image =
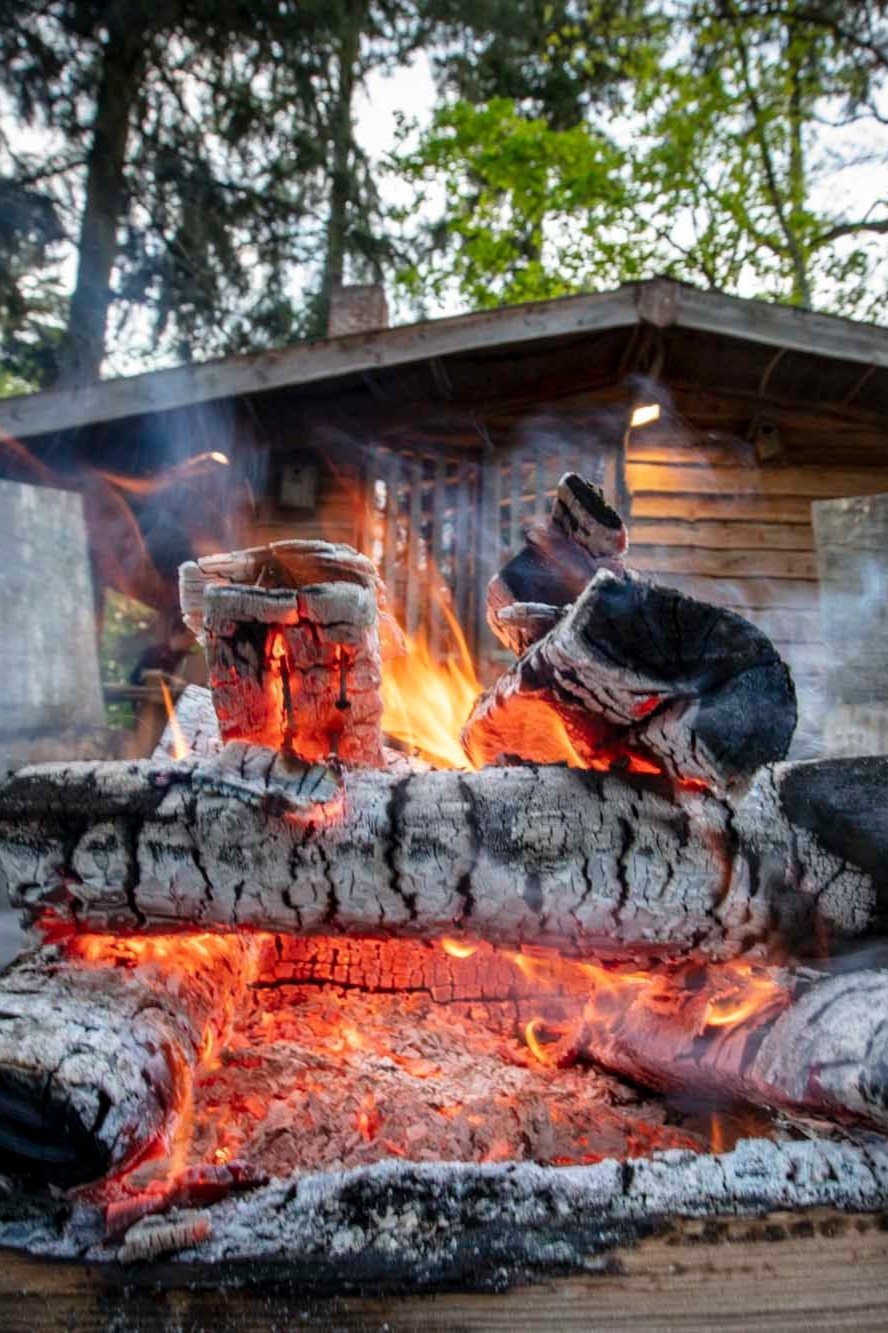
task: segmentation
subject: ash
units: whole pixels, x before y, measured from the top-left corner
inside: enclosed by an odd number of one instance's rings
[[[667,1108],[660,1098],[645,1096],[587,1065],[562,1069],[540,1062],[526,1046],[518,1005],[509,1002],[437,1003],[426,993],[371,994],[329,986],[287,986],[257,991],[252,1009],[237,1025],[216,1067],[202,1074],[195,1088],[190,1163],[246,1160],[254,1168],[280,1177],[295,1171],[343,1170],[393,1157],[418,1162],[453,1161],[463,1162],[530,1161],[554,1165],[592,1163],[607,1157],[631,1158],[659,1148],[686,1147],[705,1152],[709,1138],[667,1122]]]
[[[186,1280],[196,1284],[241,1284],[281,1279],[315,1291],[426,1288],[458,1283],[468,1287],[500,1289],[514,1281],[602,1265],[601,1256],[614,1246],[662,1228],[670,1218],[755,1215],[775,1209],[831,1206],[862,1211],[883,1209],[888,1201],[888,1144],[872,1136],[859,1142],[743,1140],[723,1156],[673,1149],[630,1163],[608,1160],[586,1167],[547,1167],[529,1163],[490,1164],[381,1162],[351,1170],[292,1175],[244,1195],[225,1199],[201,1213],[201,1242],[178,1252],[166,1268],[136,1263],[126,1270],[128,1281]],[[0,1208],[0,1243],[49,1256],[112,1264],[133,1251],[102,1240],[102,1210],[81,1201],[68,1205],[7,1200]],[[170,1231],[189,1234],[189,1216],[172,1217]]]
[[[451,1284],[496,1289],[518,1280],[599,1265],[610,1248],[663,1227],[670,1218],[756,1214],[776,1209],[828,1206],[865,1211],[888,1206],[888,1143],[877,1135],[850,1136],[810,1124],[806,1132],[835,1136],[789,1141],[785,1124],[719,1117],[719,1133],[731,1150],[712,1154],[702,1121],[671,1124],[666,1104],[588,1066],[556,1067],[536,1059],[523,1040],[525,1016],[517,1000],[435,1001],[427,992],[378,994],[345,987],[269,983],[257,989],[223,1051],[214,1054],[194,1086],[192,1108],[170,1153],[90,1190],[30,1197],[11,1189],[0,1200],[0,1244],[44,1255],[125,1267],[128,1281],[182,1280],[215,1285],[281,1280],[318,1291],[419,1289]],[[247,1165],[246,1192],[187,1196],[169,1182],[206,1171],[239,1175]],[[115,1208],[128,1215],[124,1227],[108,1226]],[[769,1137],[735,1139],[744,1126]]]

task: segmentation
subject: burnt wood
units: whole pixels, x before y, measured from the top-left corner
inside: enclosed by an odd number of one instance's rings
[[[551,627],[560,609],[572,603],[601,568],[623,573],[622,556],[627,546],[627,531],[619,514],[607,503],[601,491],[575,473],[565,474],[559,482],[551,512],[545,521],[530,528],[522,548],[492,579],[487,590],[487,620],[500,642],[520,654]]]
[[[567,613],[478,700],[463,730],[463,743],[476,765],[499,762],[511,756],[538,761],[560,758],[553,722],[560,717],[581,763],[605,765],[615,755],[641,754],[674,778],[697,780],[719,791],[749,780],[760,766],[786,756],[798,716],[791,675],[766,635],[738,615],[637,578],[601,570]]]
[[[707,993],[703,978],[699,990],[670,988],[668,1004],[652,1005],[644,987],[633,997],[631,990],[621,992],[620,1005],[598,1006],[594,1000],[586,1007],[583,1031],[587,1051],[605,1067],[648,1087],[722,1099],[732,1096],[760,1105],[839,1120],[861,1119],[885,1131],[888,1119],[888,970],[860,970],[837,976],[772,974],[777,991],[786,990],[785,1004],[770,1005],[734,1024],[708,1026],[700,998]]]
[[[15,903],[32,915],[51,908],[82,929],[123,930],[251,926],[294,934],[345,934],[433,938],[458,933],[511,947],[530,942],[600,957],[729,957],[780,940],[798,955],[822,950],[823,940],[867,936],[885,929],[884,821],[860,819],[856,844],[837,843],[827,806],[822,806],[822,827],[795,822],[796,811],[825,796],[818,763],[765,768],[742,800],[734,802],[656,778],[527,765],[469,773],[449,771],[400,775],[293,763],[269,750],[236,743],[205,760],[51,764],[20,770],[0,788],[0,869]],[[829,767],[836,810],[845,810],[851,796],[861,812],[882,807],[887,760],[847,760]]]
[[[190,950],[187,969],[166,966],[159,959],[133,967],[122,950],[118,965],[91,966],[87,957],[72,957],[59,946],[46,945],[18,959],[0,977],[0,1170],[26,1180],[67,1186],[94,1179],[127,1162],[165,1134],[190,1096],[191,1078],[208,1043],[224,1041],[231,1009],[243,992],[256,948],[253,940],[232,935],[214,940],[212,950]]]

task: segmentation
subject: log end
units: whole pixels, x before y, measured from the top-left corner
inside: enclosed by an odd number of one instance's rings
[[[71,1104],[42,1073],[0,1067],[0,1171],[24,1182],[44,1185],[49,1183],[66,1188],[100,1178],[110,1167],[110,1155],[94,1131],[100,1126],[86,1127]]]

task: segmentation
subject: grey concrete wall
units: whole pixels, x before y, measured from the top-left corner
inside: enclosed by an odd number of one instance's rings
[[[0,751],[4,739],[101,726],[104,722],[88,544],[81,497],[77,493],[0,481]]]

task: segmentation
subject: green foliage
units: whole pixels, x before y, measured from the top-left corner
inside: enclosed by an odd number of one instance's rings
[[[614,275],[613,242],[607,237],[625,224],[628,199],[623,180],[623,154],[604,136],[581,123],[568,130],[552,130],[543,119],[521,116],[512,101],[497,98],[481,108],[460,103],[440,113],[417,154],[401,161],[401,169],[418,181],[432,182],[448,198],[447,214],[430,238],[423,262],[402,269],[401,280],[410,293],[442,296],[455,280],[462,295],[474,308],[565,295],[592,281],[608,282]]]
[[[875,173],[863,208],[846,205],[845,174],[867,161],[884,168],[888,136],[881,134],[882,151],[850,147],[843,130],[850,126],[857,144],[886,124],[880,105],[888,72],[888,33],[884,4],[807,4],[798,0],[677,0],[671,5],[620,6],[594,3],[545,6],[549,22],[535,28],[537,95],[526,84],[521,99],[449,104],[399,165],[419,184],[423,201],[444,197],[445,209],[415,240],[417,256],[399,275],[408,294],[448,292],[476,306],[529,299],[662,273],[699,284],[871,318],[883,316],[888,208]],[[554,116],[541,113],[541,88],[567,85],[573,100],[557,97]],[[491,68],[476,60],[480,90]],[[474,86],[459,67],[458,91]],[[605,51],[591,38],[607,26]],[[570,105],[575,119],[563,123]]]

